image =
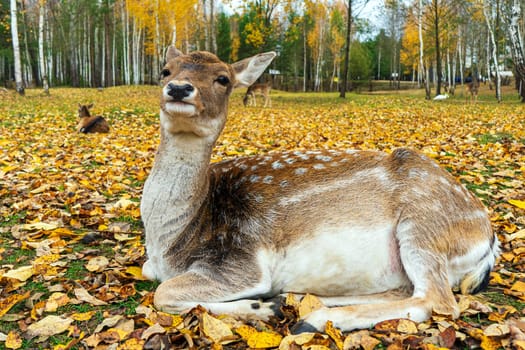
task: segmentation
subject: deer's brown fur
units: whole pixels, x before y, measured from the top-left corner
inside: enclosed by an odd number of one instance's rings
[[[271,82],[265,83],[259,83],[251,85],[247,90],[243,100],[244,107],[250,105],[256,106],[256,95],[259,95],[263,97],[264,101],[263,107],[271,106],[271,100],[270,96],[271,88]]]
[[[77,126],[77,131],[83,133],[109,133],[109,125],[107,121],[101,116],[91,116],[89,109],[93,108],[93,104],[85,105],[79,104],[78,114],[79,116],[79,122]]]

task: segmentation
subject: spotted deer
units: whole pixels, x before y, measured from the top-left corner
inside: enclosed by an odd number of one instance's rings
[[[208,52],[182,53],[171,46],[167,51],[160,102],[160,142],[151,171],[144,186],[141,206],[147,253],[143,276],[162,281],[153,296],[156,307],[167,312],[182,313],[200,304],[215,314],[228,314],[242,318],[267,319],[278,312],[281,297],[291,292],[299,296],[309,292],[320,297],[325,306],[304,317],[294,328],[295,332],[314,330],[322,331],[328,319],[344,331],[368,327],[385,319],[408,318],[418,322],[428,319],[433,311],[458,317],[459,311],[452,289],[457,288],[463,293],[476,293],[485,287],[499,250],[487,213],[481,202],[430,158],[409,149],[397,149],[390,154],[373,151],[345,150],[300,150],[243,157],[210,164],[213,148],[226,122],[229,96],[234,88],[251,85],[276,56],[274,52],[262,53],[230,65]]]
[[[271,106],[270,92],[271,90],[271,83],[267,83],[260,83],[249,86],[243,99],[244,106],[249,106],[247,105],[251,104],[256,107],[256,95],[261,95],[264,99],[264,103],[263,107]]]
[[[466,100],[466,102],[475,103],[477,102],[477,99],[480,85],[478,80],[474,78],[471,82],[465,84]]]
[[[91,116],[89,109],[93,108],[93,104],[85,105],[79,104],[78,114],[80,119],[77,128],[78,132],[85,133],[109,133],[109,126],[107,122],[104,117],[100,116]]]

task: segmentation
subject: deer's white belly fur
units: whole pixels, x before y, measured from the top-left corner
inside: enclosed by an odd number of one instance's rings
[[[264,266],[269,266],[269,270],[263,267],[263,271],[270,271],[273,292],[281,292],[312,293],[325,296],[336,295],[361,295],[377,293],[410,285],[401,266],[397,244],[393,235],[393,226],[388,226],[374,227],[330,227],[318,230],[312,239],[298,241],[284,251],[274,252],[265,251],[259,255],[259,262]]]

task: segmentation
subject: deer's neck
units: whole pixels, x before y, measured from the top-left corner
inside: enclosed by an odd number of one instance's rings
[[[147,245],[160,243],[165,247],[169,241],[175,240],[191,221],[198,211],[207,195],[209,185],[208,170],[213,144],[206,140],[189,133],[170,134],[162,130],[161,141],[155,160],[154,165],[144,187],[141,209],[142,218],[147,232]]]

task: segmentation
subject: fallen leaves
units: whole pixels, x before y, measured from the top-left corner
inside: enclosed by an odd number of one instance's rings
[[[399,95],[373,96],[352,96],[345,102],[333,94],[289,94],[276,92],[272,109],[242,108],[240,95],[233,95],[228,123],[215,149],[213,161],[234,157],[296,148],[350,148],[391,150],[403,146],[417,149],[435,159],[482,199],[489,209],[493,225],[502,243],[502,258],[491,275],[489,291],[481,296],[458,296],[461,318],[453,321],[446,315],[435,315],[429,322],[418,323],[404,319],[386,321],[372,328],[343,334],[330,322],[324,333],[290,334],[289,328],[300,318],[324,305],[312,294],[302,298],[288,296],[282,310],[285,317],[268,323],[258,321],[242,322],[225,315],[213,315],[199,307],[183,315],[172,315],[156,311],[152,303],[156,283],[145,281],[141,272],[144,255],[140,202],[142,187],[151,167],[158,140],[158,87],[122,87],[108,89],[101,93],[87,89],[53,89],[50,96],[44,97],[32,90],[26,90],[27,97],[7,96],[0,102],[0,303],[0,346],[10,349],[35,348],[144,349],[240,349],[251,348],[288,350],[369,349],[384,347],[389,349],[496,348],[525,349],[525,179],[525,128],[521,127],[525,106],[513,103],[464,105],[453,99],[438,106],[416,98]],[[86,135],[75,133],[76,105],[87,100],[96,104],[95,113],[104,115],[113,128],[107,135]]]

